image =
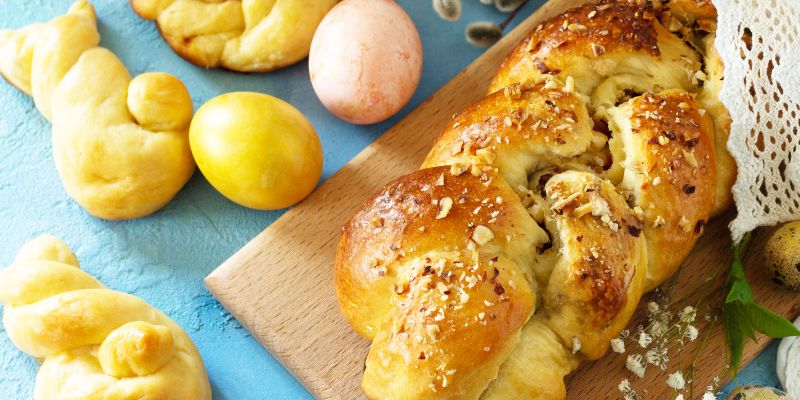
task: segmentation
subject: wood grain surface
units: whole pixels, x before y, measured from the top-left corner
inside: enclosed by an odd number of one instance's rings
[[[211,293],[319,399],[358,399],[364,397],[359,386],[369,343],[352,331],[339,312],[333,286],[332,267],[342,225],[363,201],[390,180],[418,168],[439,131],[450,117],[483,96],[490,79],[504,57],[526,33],[543,20],[586,1],[576,0],[551,0],[401,121],[364,150],[301,203],[290,210],[207,277],[206,284]],[[586,363],[568,379],[569,399],[621,398],[616,386],[621,378],[631,376],[624,369],[625,356],[613,354],[593,363]],[[687,261],[675,286],[678,293],[704,280],[717,265],[729,256],[729,239],[723,217],[710,224],[704,237]],[[749,265],[756,298],[769,307],[789,317],[798,315],[798,296],[774,287],[756,265]],[[711,334],[695,380],[695,385],[704,386],[725,366],[724,343],[720,328]],[[632,384],[648,399],[667,399],[666,373],[649,373],[645,381],[631,379]],[[749,360],[769,342],[763,339],[746,347],[745,360]],[[687,355],[672,360],[675,367],[689,363]],[[690,354],[691,347],[687,347],[682,354]]]

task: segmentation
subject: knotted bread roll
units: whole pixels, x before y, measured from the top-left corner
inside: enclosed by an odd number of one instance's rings
[[[40,236],[22,247],[13,264],[0,272],[0,301],[4,306],[3,324],[9,337],[18,348],[41,361],[42,365],[36,379],[34,398],[38,400],[61,399],[113,399],[117,400],[134,399],[193,400],[211,399],[211,391],[202,360],[188,335],[169,318],[139,298],[109,289],[81,270],[75,256],[65,243],[52,236]]]
[[[372,341],[361,386],[370,399],[563,399],[566,395],[564,378],[584,360],[600,359],[629,321],[642,294],[660,285],[676,271],[702,233],[708,218],[725,210],[731,202],[730,188],[736,171],[724,146],[728,134],[727,113],[714,95],[722,65],[708,61],[714,32],[707,25],[710,3],[706,0],[679,0],[674,2],[607,1],[570,10],[540,25],[512,51],[495,76],[488,95],[453,118],[438,137],[421,170],[395,180],[366,202],[344,227],[335,266],[335,283],[341,309],[355,330]],[[679,30],[668,21],[683,17]]]
[[[77,0],[66,14],[44,24],[34,24],[16,31],[0,30],[0,75],[20,90],[32,96],[37,108],[52,124],[52,146],[55,163],[67,193],[92,215],[107,219],[127,219],[145,216],[159,210],[171,200],[193,173],[194,163],[188,146],[188,127],[192,116],[193,106],[188,91],[176,77],[162,73],[144,73],[133,79],[117,57],[107,49],[97,47],[100,40],[93,7],[86,0]]]
[[[340,0],[130,0],[131,6],[138,15],[147,20],[155,20],[163,37],[177,54],[196,65],[208,68],[220,67],[239,72],[267,72],[293,64],[308,56],[312,39],[317,27],[325,15]]]

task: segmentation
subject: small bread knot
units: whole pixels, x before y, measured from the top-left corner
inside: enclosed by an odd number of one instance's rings
[[[86,19],[90,21],[96,26],[96,14],[93,6],[86,0],[78,0],[73,3],[68,10],[67,14],[85,17]]]
[[[133,79],[129,85],[127,101],[128,107],[138,123],[149,130],[158,131],[181,131],[187,128],[192,118],[193,106],[189,92],[179,79],[169,74],[163,73],[144,73]]]
[[[157,371],[171,359],[175,352],[174,339],[170,330],[166,326],[155,325],[141,321],[135,321],[123,325],[110,333],[99,347],[98,354],[98,360],[105,374],[116,378],[120,378],[149,375]]]
[[[75,255],[65,242],[51,235],[42,235],[25,244],[18,253],[15,259],[15,263],[22,263],[30,261],[52,261],[79,267],[79,263]]]
[[[201,357],[188,335],[171,319],[138,297],[109,289],[77,266],[75,256],[65,243],[52,236],[44,235],[25,245],[12,265],[0,270],[0,301],[2,305],[4,332],[17,348],[42,362],[36,380],[35,399],[182,399],[211,400],[211,390]]]

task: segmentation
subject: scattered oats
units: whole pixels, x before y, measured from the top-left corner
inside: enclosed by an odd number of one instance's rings
[[[484,347],[483,349],[485,352],[489,352],[490,351],[490,347],[486,346],[488,347]]]
[[[478,317],[479,320],[484,320],[485,316],[485,312],[480,312],[477,317]]]
[[[425,226],[420,226],[418,229],[419,232],[425,232],[426,228]]]
[[[685,386],[685,381],[681,371],[677,371],[669,375],[667,381],[667,385],[672,388],[678,390],[682,390]]]
[[[495,203],[498,204],[502,204],[503,202],[503,198],[499,196],[497,196],[495,200]]]
[[[611,347],[614,352],[619,353],[621,354],[625,352],[625,345],[623,340],[619,338],[616,338],[611,340]]]
[[[641,354],[632,354],[627,357],[626,362],[626,368],[635,375],[640,378],[644,377],[646,366],[643,362]]]
[[[678,105],[679,108],[683,110],[687,110],[691,107],[690,106],[687,102],[680,102]]]
[[[698,112],[701,117],[705,116],[706,112],[706,110],[702,108],[698,109]]]
[[[483,225],[478,225],[475,229],[472,236],[473,239],[477,244],[482,245],[486,244],[494,238],[493,232],[487,227]]]
[[[581,349],[581,343],[580,339],[576,336],[575,335],[572,339],[572,353],[575,354]]]
[[[590,19],[594,18],[596,16],[597,12],[596,10],[593,10],[588,13],[587,17]]]
[[[507,116],[504,119],[504,126],[509,127],[510,127],[513,125],[513,121],[512,121],[511,117]]]
[[[633,209],[634,213],[635,216],[640,220],[644,219],[644,213],[643,209],[639,206],[635,206]]]
[[[659,135],[658,138],[658,143],[663,146],[669,144],[670,140],[670,139],[663,135]]]
[[[487,300],[484,300],[484,305],[488,307],[492,307],[493,305],[493,303]]]
[[[442,219],[446,217],[449,213],[452,208],[453,204],[453,200],[449,197],[443,197],[439,202],[439,209],[437,214],[436,219]]]
[[[654,227],[657,228],[663,227],[665,224],[666,223],[664,218],[663,217],[659,215],[658,217],[657,215],[653,223]]]
[[[656,176],[652,181],[652,185],[655,186],[659,186],[662,180],[663,179],[659,176]]]

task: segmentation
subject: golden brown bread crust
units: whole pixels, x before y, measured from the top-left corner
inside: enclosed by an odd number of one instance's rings
[[[703,231],[706,221],[729,206],[735,166],[725,148],[730,118],[717,97],[722,80],[722,65],[713,53],[714,9],[707,0],[678,0],[642,6],[610,1],[571,10],[537,27],[503,62],[486,97],[457,115],[444,127],[420,170],[392,182],[360,208],[344,229],[335,268],[337,292],[342,310],[356,330],[373,341],[362,385],[370,399],[565,399],[564,378],[584,360],[600,358],[629,321],[643,293],[656,287],[675,272]],[[475,325],[487,313],[478,303],[442,315],[430,338],[426,310],[436,307],[448,309],[450,296],[434,296],[437,284],[428,281],[451,276],[467,258],[474,263],[474,272],[485,273],[528,289],[511,292],[505,308],[490,311],[506,320],[503,324]],[[505,217],[489,221],[478,214],[492,201],[465,200],[463,211],[448,207],[445,219],[437,220],[442,198],[477,192],[478,198],[500,196],[493,209]],[[490,287],[483,290],[456,285],[456,289],[496,307]],[[476,247],[476,226],[486,224],[493,240]],[[454,188],[436,186],[442,176]],[[492,349],[486,355],[474,349],[482,346]]]
[[[543,313],[547,325],[571,346],[575,337],[581,342],[579,351],[589,359],[596,359],[606,352],[611,340],[624,328],[633,312],[643,291],[643,271],[647,271],[642,225],[621,195],[611,183],[592,173],[569,171],[553,176],[546,184],[547,201],[555,226],[549,230],[558,233],[560,246],[554,246],[560,254],[544,290]]]
[[[609,112],[615,137],[621,148],[615,166],[624,165],[624,173],[619,188],[630,195],[644,221],[644,233],[647,239],[649,259],[647,289],[652,290],[674,273],[688,254],[701,234],[714,208],[717,181],[713,126],[706,113],[701,109],[692,96],[684,92],[673,91],[659,94],[647,94],[637,97]]]
[[[690,77],[686,76],[684,68],[699,68],[697,56],[678,39],[663,27],[651,9],[612,2],[605,2],[599,5],[589,5],[570,10],[542,24],[517,46],[503,62],[490,85],[489,92],[497,91],[514,83],[529,81],[545,75],[553,75],[563,78],[572,77],[579,92],[588,95],[605,77],[623,74],[640,73],[644,85],[655,81],[665,81],[663,88],[690,88]]]
[[[495,376],[500,364],[516,344],[519,331],[533,310],[534,299],[531,275],[532,250],[548,239],[516,199],[516,195],[491,167],[473,173],[448,167],[438,167],[421,170],[390,183],[367,203],[344,227],[335,265],[336,288],[342,311],[356,330],[373,341],[362,386],[371,398],[430,398],[434,392],[441,398],[477,397]],[[411,366],[398,371],[397,364]]]
[[[335,263],[335,282],[342,311],[357,331],[371,340],[384,319],[399,271],[407,260],[422,257],[431,252],[461,251],[475,246],[474,234],[478,226],[487,227],[495,238],[481,247],[482,252],[502,253],[523,267],[523,273],[529,273],[532,257],[530,250],[547,241],[546,234],[528,217],[526,211],[515,199],[516,195],[493,169],[489,169],[476,176],[467,171],[454,176],[450,167],[437,167],[418,171],[395,180],[366,202],[344,227]]]
[[[443,130],[423,164],[423,168],[433,166],[461,163],[469,164],[490,162],[499,169],[514,190],[521,186],[527,186],[528,176],[532,171],[555,165],[560,165],[605,145],[605,136],[591,132],[593,123],[580,96],[554,80],[542,79],[538,83],[516,84],[488,96],[453,118]],[[590,161],[602,167],[606,159],[593,157]]]

